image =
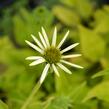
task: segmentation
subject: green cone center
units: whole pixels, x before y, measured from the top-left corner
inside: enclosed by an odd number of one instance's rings
[[[51,48],[46,49],[43,56],[46,60],[47,62],[51,64],[54,63],[54,64],[59,62],[61,57],[60,50],[54,47],[49,47]]]

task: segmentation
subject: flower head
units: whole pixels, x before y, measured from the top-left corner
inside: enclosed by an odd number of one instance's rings
[[[27,44],[41,54],[39,55],[41,56],[32,56],[25,58],[28,60],[33,60],[33,62],[29,65],[32,66],[37,65],[43,63],[45,63],[45,66],[40,79],[40,81],[41,85],[47,75],[48,71],[50,68],[51,67],[53,69],[57,76],[59,76],[59,73],[57,67],[58,67],[63,70],[67,73],[70,74],[72,73],[64,64],[74,67],[79,68],[83,68],[83,67],[72,63],[65,60],[65,59],[70,58],[78,57],[82,55],[80,54],[76,54],[64,55],[64,53],[70,50],[78,45],[80,43],[76,43],[69,46],[62,50],[60,50],[60,48],[63,44],[67,37],[69,33],[69,31],[67,32],[59,44],[56,44],[57,35],[57,31],[56,27],[55,27],[52,40],[51,45],[48,39],[47,35],[43,27],[42,28],[42,33],[39,32],[40,41],[33,35],[31,35],[34,40],[35,41],[37,45],[34,44],[26,40],[26,42]]]

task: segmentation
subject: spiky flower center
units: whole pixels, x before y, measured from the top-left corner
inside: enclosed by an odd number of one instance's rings
[[[47,62],[51,64],[54,63],[55,64],[60,61],[61,55],[60,50],[54,47],[49,47],[51,48],[47,48],[44,53],[43,57],[45,58]]]

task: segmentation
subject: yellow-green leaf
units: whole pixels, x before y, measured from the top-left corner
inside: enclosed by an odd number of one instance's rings
[[[79,27],[80,38],[81,44],[82,52],[84,56],[92,61],[97,61],[104,55],[105,49],[105,43],[103,39],[102,39],[100,35],[99,35],[95,32],[92,30],[86,28],[82,26]]]
[[[109,69],[108,69],[101,71],[92,76],[92,78],[101,77],[99,76],[109,75]]]
[[[83,18],[87,18],[92,14],[93,10],[91,3],[89,0],[80,0],[82,1],[78,0],[75,0],[75,7],[79,13]]]
[[[84,18],[87,18],[92,14],[93,10],[92,4],[90,0],[59,0],[64,4],[74,8],[76,12],[77,11],[80,15],[81,16]]]
[[[0,100],[0,109],[8,109],[8,107],[5,103]]]
[[[101,83],[96,86],[91,90],[89,91],[87,95],[84,99],[83,102],[84,102],[94,97],[99,98],[97,99],[103,100],[107,102],[109,102],[109,81],[105,81]]]
[[[59,5],[53,7],[53,12],[58,19],[66,25],[71,26],[78,25],[80,23],[80,19],[78,15],[76,15],[78,14],[74,12],[74,11]]]

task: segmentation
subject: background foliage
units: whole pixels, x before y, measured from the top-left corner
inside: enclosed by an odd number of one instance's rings
[[[38,31],[40,31],[41,26],[44,26],[50,38],[53,32],[54,26],[58,27],[58,42],[59,42],[67,30],[70,30],[69,38],[64,44],[62,48],[66,47],[72,43],[80,42],[80,46],[69,52],[78,53],[82,53],[82,57],[74,59],[68,60],[70,61],[84,66],[84,69],[82,70],[71,68],[72,74],[73,75],[69,75],[60,70],[60,78],[56,77],[53,73],[49,73],[44,83],[36,96],[34,96],[33,101],[29,104],[28,109],[109,109],[109,9],[108,0],[39,0],[4,0],[0,2],[0,100],[0,109],[20,109],[20,108],[31,92],[32,89],[40,77],[42,71],[43,65],[31,67],[28,66],[29,62],[25,61],[25,58],[30,55],[37,54],[25,44],[24,39],[31,40],[33,39],[30,36],[31,33],[38,37]]]

